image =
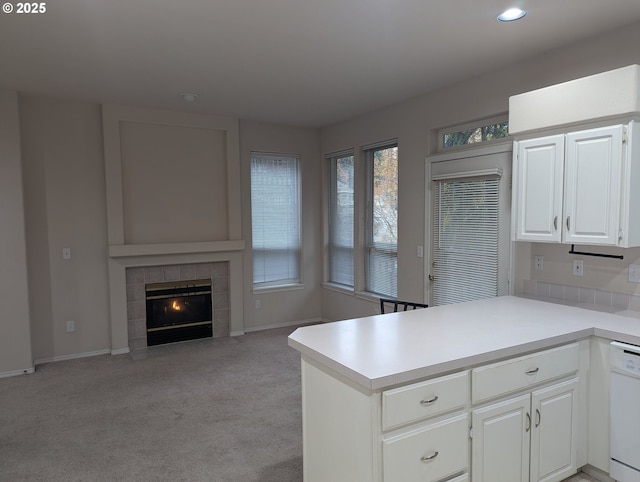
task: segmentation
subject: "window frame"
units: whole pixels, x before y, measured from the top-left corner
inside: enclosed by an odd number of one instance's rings
[[[250,193],[251,228],[252,232],[251,237],[252,259],[252,280],[253,292],[269,292],[303,288],[303,258],[302,253],[303,249],[302,210],[302,162],[300,154],[273,152],[250,151],[250,177],[249,181]],[[296,203],[295,208],[297,211],[295,215],[297,219],[297,247],[296,251],[297,265],[297,277],[280,278],[268,281],[255,281],[256,272],[255,269],[255,252],[256,254],[254,231],[254,204],[253,189],[254,175],[253,171],[254,167],[254,159],[261,158],[280,158],[295,161],[295,169],[296,191],[295,195]],[[288,246],[281,249],[291,249]]]
[[[504,137],[497,138],[474,143],[468,143],[463,145],[444,147],[444,135],[468,130],[472,130],[496,124],[507,123],[507,132],[508,130],[508,113],[501,114],[465,123],[442,128],[437,131],[437,151],[442,153],[475,148],[506,142],[512,142],[509,133]]]
[[[356,262],[355,258],[356,254],[356,231],[355,227],[356,201],[355,193],[356,189],[356,180],[357,174],[355,157],[355,153],[353,149],[332,154],[326,155],[327,168],[328,192],[328,200],[327,207],[328,211],[327,222],[327,249],[326,282],[338,288],[354,292],[356,284],[356,270],[355,266]],[[336,249],[336,240],[334,228],[339,223],[337,211],[338,207],[337,176],[337,162],[350,157],[352,160],[352,188],[351,199],[352,203],[351,220],[351,246],[339,246],[344,249],[351,249],[350,261],[351,279],[351,284],[343,282],[334,271],[334,252]]]
[[[374,160],[375,152],[387,149],[395,148],[397,152],[396,179],[396,183],[398,182],[399,170],[399,145],[396,139],[362,147],[366,163],[366,191],[365,214],[365,234],[363,246],[364,275],[363,284],[365,293],[378,297],[393,298],[397,298],[398,260],[398,228],[399,212],[396,206],[396,239],[395,246],[388,243],[376,243],[373,238],[374,234],[373,230],[374,224]],[[387,255],[392,254],[395,261],[393,280],[392,280],[395,285],[395,293],[377,291],[372,285],[371,273],[372,261],[371,256],[375,253],[382,255]],[[398,189],[396,184],[396,197]]]

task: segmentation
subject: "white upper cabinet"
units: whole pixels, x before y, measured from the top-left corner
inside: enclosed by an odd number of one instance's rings
[[[564,241],[568,243],[585,244],[617,245],[619,236],[619,221],[621,200],[621,172],[623,161],[622,153],[623,125],[614,126],[571,133],[567,135],[565,170],[566,174],[564,197]]]
[[[632,138],[640,136],[640,127],[633,121],[628,124],[610,126],[545,137],[516,141],[514,145],[514,162],[513,223],[515,240],[593,245],[605,245],[625,247],[640,246],[640,166],[639,149],[632,146]]]
[[[516,239],[530,241],[561,242],[561,234],[559,223],[561,223],[563,196],[562,198],[564,163],[564,134],[542,138],[527,140],[516,143],[515,152],[514,178],[516,185],[514,192],[515,198],[515,208],[513,212],[515,216],[516,234]]]

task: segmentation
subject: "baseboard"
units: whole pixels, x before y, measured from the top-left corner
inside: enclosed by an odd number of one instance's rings
[[[280,323],[274,324],[255,327],[251,327],[245,328],[245,332],[250,332],[261,331],[271,329],[287,327],[292,326],[298,326],[315,323],[321,323],[324,321],[320,318],[312,318],[314,319],[309,319],[297,321]]]
[[[45,363],[69,360],[88,357],[110,354],[112,350],[104,349],[100,350],[69,355],[50,357],[52,358],[39,359],[34,361],[34,365],[37,365]]]
[[[126,348],[116,349],[110,351],[110,354],[116,356],[114,355],[119,355],[126,354],[130,353],[130,350],[127,346]]]
[[[35,372],[35,367],[31,367],[26,369],[3,372],[0,372],[0,378],[5,378],[10,377],[27,374],[31,374]]]
[[[586,465],[579,470],[583,472],[593,478],[601,482],[616,482],[604,472],[590,465]]]

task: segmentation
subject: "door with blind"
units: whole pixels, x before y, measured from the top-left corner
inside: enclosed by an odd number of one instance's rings
[[[439,156],[427,159],[427,169],[429,173],[430,207],[427,211],[432,213],[429,219],[431,238],[428,262],[427,296],[430,305],[436,306],[504,295],[509,293],[510,246],[509,233],[511,194],[511,155],[510,146],[505,145],[465,153],[459,156]]]

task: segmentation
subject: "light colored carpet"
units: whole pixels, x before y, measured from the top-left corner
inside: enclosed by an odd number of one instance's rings
[[[189,342],[122,356],[103,356],[39,365],[35,374],[0,380],[0,481],[216,481],[260,481],[297,482],[302,480],[301,406],[299,353],[287,346],[286,338],[293,328],[254,332],[241,337]]]

